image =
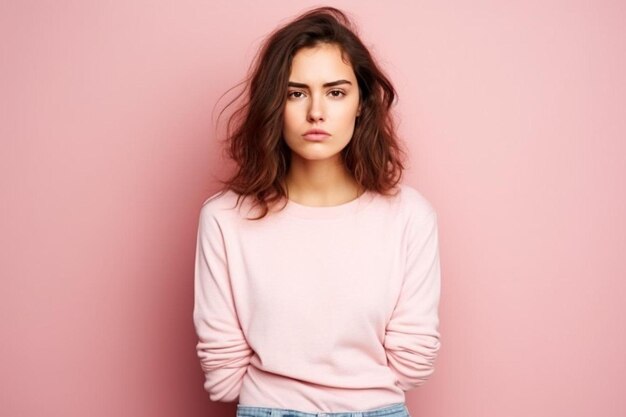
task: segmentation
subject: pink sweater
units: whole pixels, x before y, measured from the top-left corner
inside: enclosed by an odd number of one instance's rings
[[[438,309],[440,294],[440,272],[437,217],[432,205],[414,188],[400,184],[400,193],[393,198],[369,191],[349,203],[325,207],[306,206],[290,201],[282,212],[271,213],[260,221],[244,220],[258,213],[234,209],[237,195],[232,191],[213,195],[204,202],[200,212],[195,269],[195,300],[193,319],[198,338],[197,352],[205,378],[204,388],[212,401],[238,401],[240,405],[286,408],[309,412],[336,412],[372,409],[405,400],[405,392],[424,383],[432,373],[440,344]],[[251,208],[247,198],[244,207]]]

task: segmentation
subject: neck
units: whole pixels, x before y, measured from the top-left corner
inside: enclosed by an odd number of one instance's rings
[[[305,160],[298,158],[292,158],[290,169],[286,178],[286,183],[290,200],[306,205],[315,206],[331,206],[345,203],[358,197],[361,193],[359,185],[338,157],[331,160]]]

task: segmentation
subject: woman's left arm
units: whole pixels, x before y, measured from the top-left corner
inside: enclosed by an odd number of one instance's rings
[[[440,348],[440,342],[438,309],[440,296],[440,266],[438,240],[437,215],[432,210],[424,219],[408,225],[409,239],[407,253],[407,265],[399,298],[386,329],[384,345],[389,365],[397,379],[396,383],[402,390],[407,391],[423,384],[434,371],[434,363]]]

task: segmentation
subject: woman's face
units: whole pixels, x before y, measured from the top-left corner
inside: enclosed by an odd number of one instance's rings
[[[288,146],[292,151],[292,158],[300,158],[308,160],[340,159],[340,152],[351,140],[359,110],[360,97],[356,77],[350,64],[343,61],[339,47],[334,44],[323,43],[314,47],[301,49],[295,55],[292,62],[284,114],[283,136]],[[310,129],[320,129],[328,133],[317,137],[305,135]]]

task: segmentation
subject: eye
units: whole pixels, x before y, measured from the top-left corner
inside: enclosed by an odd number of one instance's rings
[[[293,96],[296,94],[304,94],[300,91],[293,91],[288,93],[288,97],[300,98],[302,96]]]
[[[337,98],[345,95],[345,93],[341,90],[333,90],[330,92],[333,97],[337,97]],[[337,93],[339,94],[336,94]]]

